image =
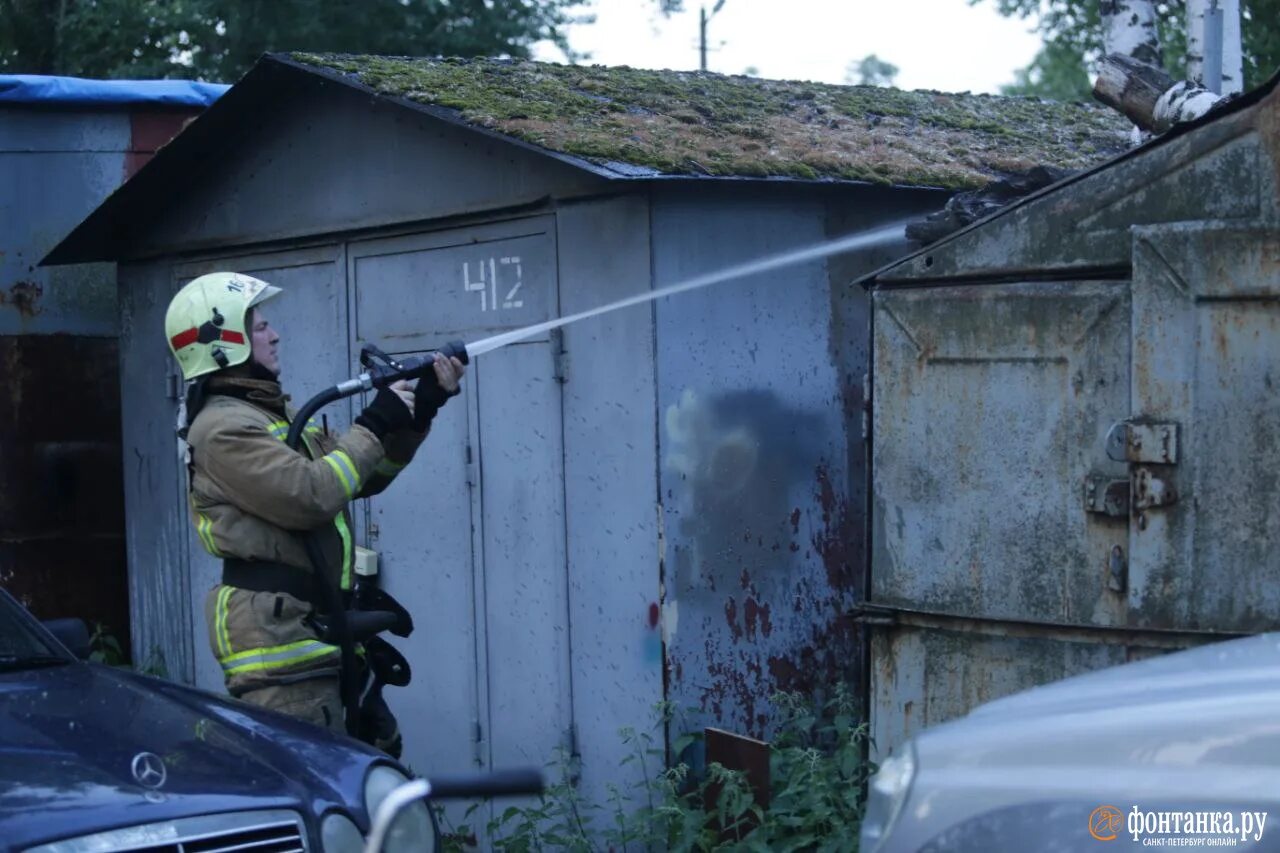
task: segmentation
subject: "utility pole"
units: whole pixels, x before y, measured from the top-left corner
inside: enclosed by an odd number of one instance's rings
[[[726,0],[717,0],[710,14],[707,13],[705,4],[700,7],[700,68],[703,72],[708,70],[707,63],[707,29],[708,23],[712,17],[721,10]]]
[[[1188,0],[1186,10],[1187,52],[1187,75],[1189,79],[1202,85],[1209,90],[1223,94],[1241,93],[1243,87],[1240,10],[1239,0]]]

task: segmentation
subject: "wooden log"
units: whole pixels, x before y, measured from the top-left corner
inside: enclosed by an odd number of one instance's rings
[[[1103,103],[1121,112],[1142,130],[1152,130],[1154,126],[1154,114],[1156,102],[1175,82],[1161,70],[1123,54],[1108,54],[1099,61],[1099,72],[1093,90],[1094,97]]]
[[[1143,131],[1164,132],[1176,124],[1197,118],[1207,112],[1222,97],[1186,81],[1176,82],[1163,71],[1122,54],[1110,54],[1099,60],[1099,73],[1093,89],[1095,98],[1121,112]]]

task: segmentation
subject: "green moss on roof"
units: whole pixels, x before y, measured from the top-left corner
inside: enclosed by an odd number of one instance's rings
[[[293,53],[294,62],[348,76],[383,95],[456,110],[463,121],[596,164],[622,163],[653,169],[662,174],[858,180],[885,184],[963,189],[982,186],[994,178],[1042,164],[1075,170],[1090,167],[1127,149],[1128,124],[1116,114],[1098,107],[1018,98],[769,80],[695,72],[653,71],[623,67],[569,66],[525,61],[429,59]]]

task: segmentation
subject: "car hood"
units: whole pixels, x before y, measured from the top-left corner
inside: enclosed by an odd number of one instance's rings
[[[983,705],[971,712],[967,719],[997,723],[1023,717],[1078,713],[1103,709],[1118,712],[1174,702],[1194,701],[1198,697],[1215,700],[1277,697],[1280,693],[1280,632],[1216,643],[1080,675],[1028,690]]]
[[[1147,790],[1153,790],[1152,778],[1174,790],[1188,774],[1203,781],[1210,768],[1225,775],[1231,785],[1256,785],[1255,775],[1273,773],[1272,758],[1280,738],[1280,635],[1274,634],[1223,642],[1069,678],[988,703],[964,717],[921,730],[914,738],[919,767],[928,774],[967,773],[966,785],[1002,789],[1012,796],[1046,788],[1096,791],[1109,784],[1137,786],[1140,775]]]
[[[70,663],[42,669],[0,674],[0,837],[16,846],[183,816],[240,810],[285,807],[313,815],[330,803],[348,807],[339,790],[358,791],[372,754],[344,738],[317,737],[318,731],[285,718],[163,681],[96,665]]]

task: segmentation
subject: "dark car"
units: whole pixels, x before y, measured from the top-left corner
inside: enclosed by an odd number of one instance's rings
[[[372,814],[393,789],[409,780],[405,769],[382,753],[356,741],[254,706],[136,673],[81,661],[5,592],[0,589],[0,850],[70,853],[112,850],[286,851],[301,850],[340,853],[362,850]],[[417,803],[411,820],[399,822],[387,850],[431,850],[437,842],[434,823],[425,804]]]

